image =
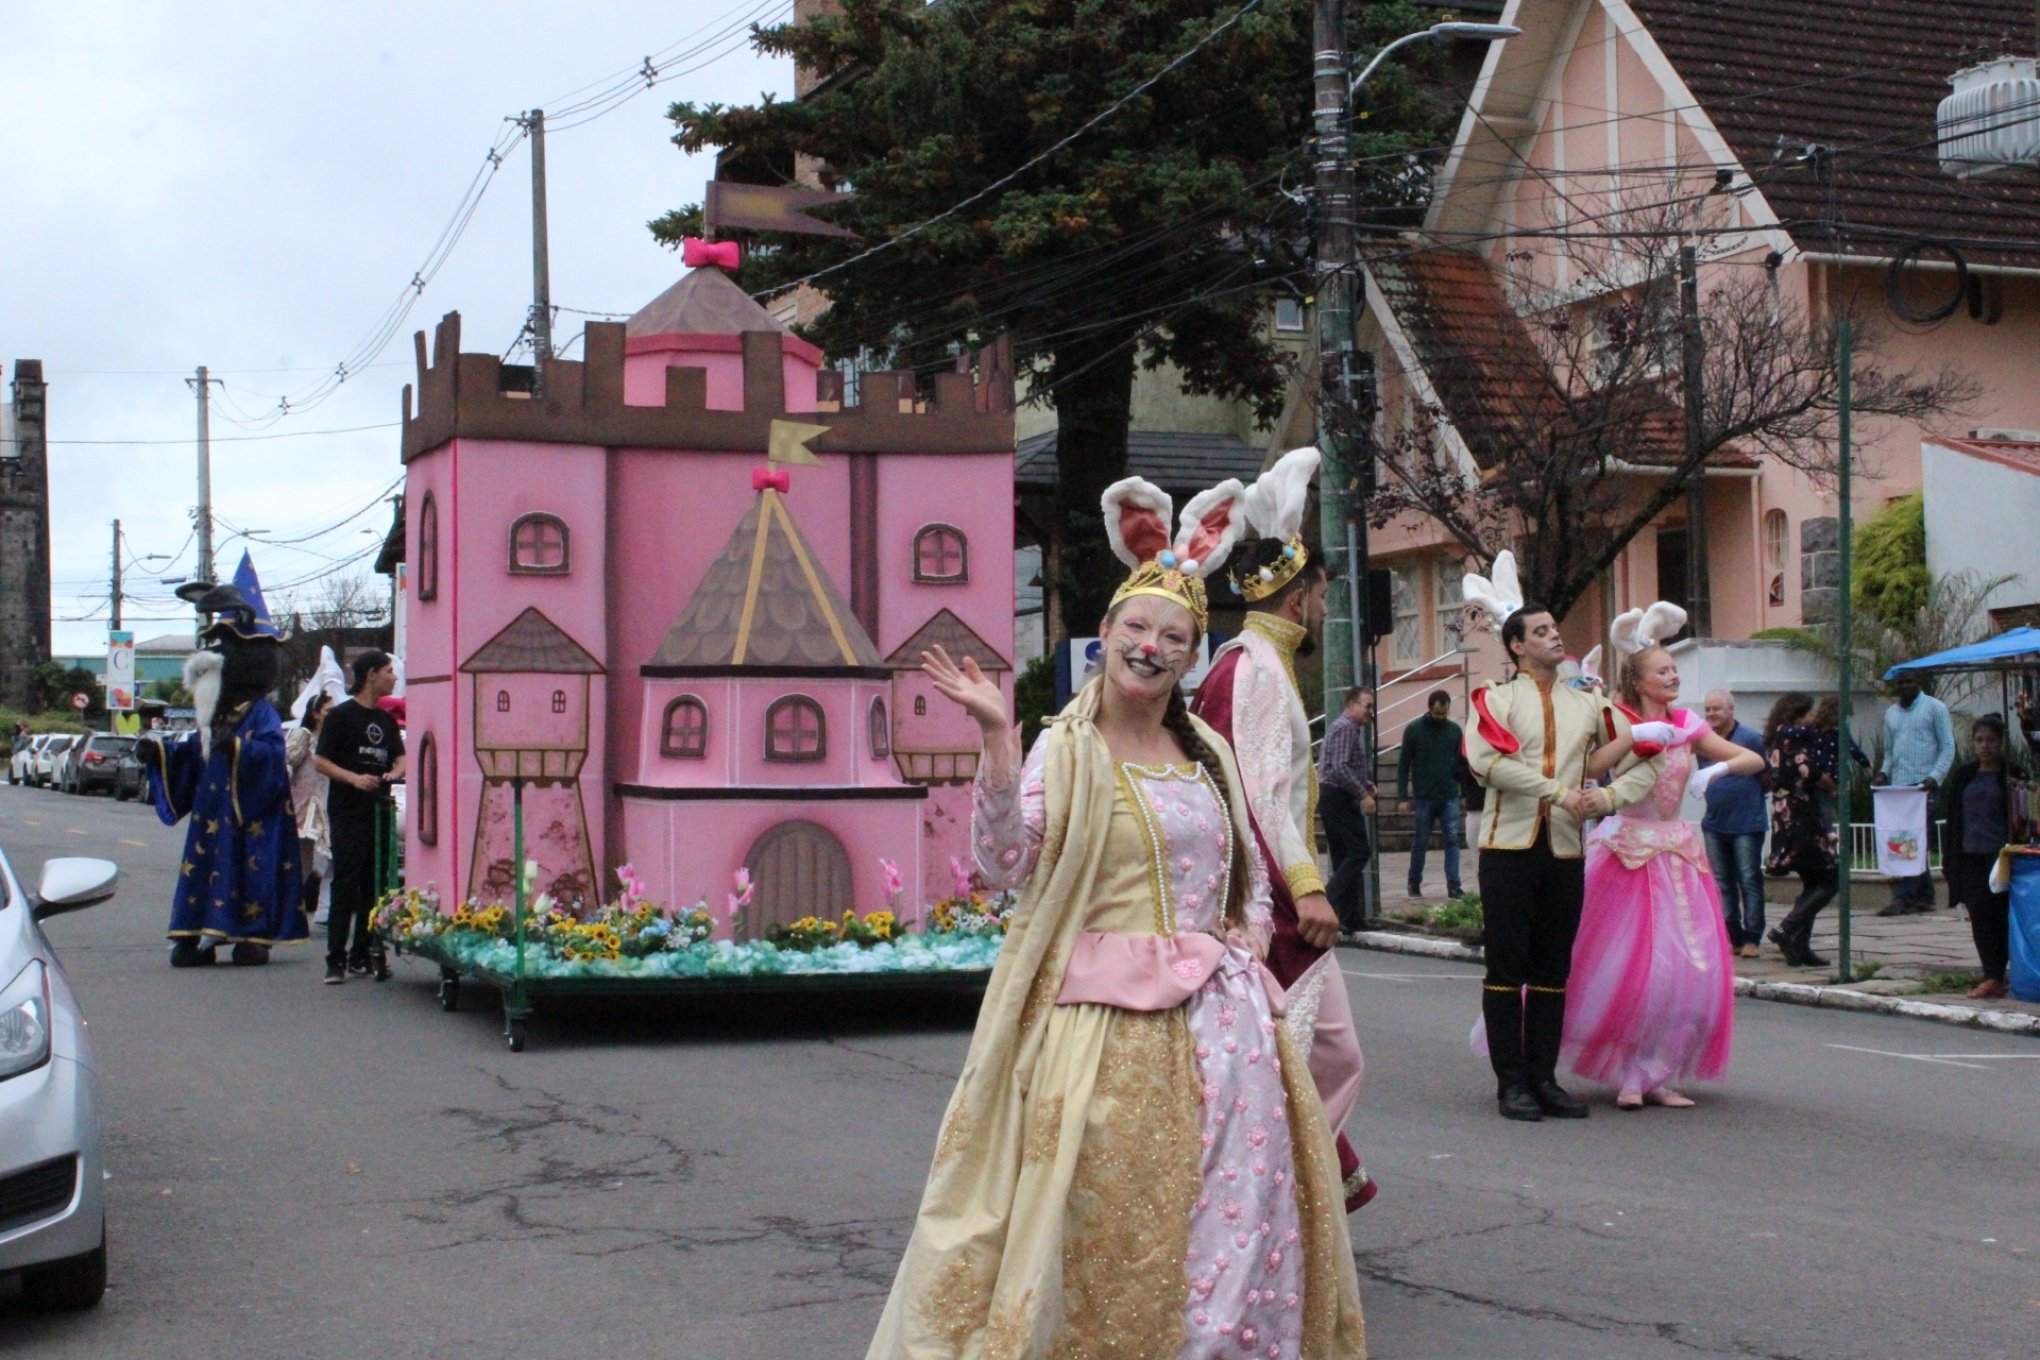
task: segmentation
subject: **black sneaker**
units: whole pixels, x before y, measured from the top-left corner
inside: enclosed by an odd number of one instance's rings
[[[345,968],[348,973],[355,976],[364,977],[370,975],[372,969],[368,960],[362,959],[360,960],[350,960]]]
[[[324,979],[324,985],[343,985],[347,979],[343,967],[329,964],[326,969]]]

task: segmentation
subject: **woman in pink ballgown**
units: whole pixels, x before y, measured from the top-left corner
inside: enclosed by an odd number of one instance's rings
[[[1698,713],[1670,708],[1681,687],[1676,662],[1662,646],[1646,641],[1621,667],[1618,694],[1633,721],[1633,741],[1663,746],[1663,770],[1651,795],[1598,825],[1589,844],[1582,918],[1574,949],[1564,1028],[1563,1058],[1578,1076],[1617,1088],[1616,1107],[1632,1111],[1646,1103],[1684,1108],[1694,1103],[1669,1084],[1681,1078],[1717,1079],[1726,1069],[1731,1047],[1733,973],[1722,908],[1697,825],[1681,818],[1679,805],[1690,782],[1697,793],[1722,774],[1755,774],[1763,768],[1763,757],[1714,734]],[[1626,754],[1627,742],[1605,745],[1606,762]],[[1696,754],[1712,763],[1695,774]]]

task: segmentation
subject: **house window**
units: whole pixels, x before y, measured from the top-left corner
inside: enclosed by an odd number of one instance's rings
[[[1782,571],[1786,565],[1790,541],[1789,518],[1783,509],[1772,509],[1764,515],[1764,539],[1766,564],[1773,571]]]
[[[436,599],[438,583],[439,534],[436,498],[428,491],[423,498],[419,514],[417,565],[417,598],[422,602]]]
[[[966,537],[958,528],[943,524],[932,524],[921,529],[916,536],[914,548],[914,579],[918,582],[960,583],[968,580],[968,550]]]
[[[564,575],[568,570],[568,535],[565,523],[557,515],[534,513],[519,517],[512,525],[510,571],[519,574]]]
[[[890,726],[887,706],[883,698],[873,697],[868,714],[868,731],[871,753],[874,758],[883,758],[890,755]]]
[[[1393,657],[1401,661],[1414,661],[1420,658],[1422,646],[1417,567],[1411,565],[1391,568],[1391,600],[1393,624]]]
[[[1300,333],[1305,330],[1304,310],[1302,300],[1291,297],[1278,297],[1275,302],[1274,319],[1275,329],[1279,332]]]
[[[507,690],[499,690],[496,695],[496,711],[503,713],[511,712],[511,698]]]
[[[683,758],[703,758],[706,754],[708,727],[706,708],[702,701],[692,696],[683,696],[670,701],[665,708],[662,725],[661,755]]]
[[[1441,650],[1457,645],[1464,630],[1454,625],[1462,617],[1465,606],[1463,583],[1466,568],[1458,558],[1448,556],[1438,560],[1435,570],[1434,611],[1441,631],[1440,646]]]
[[[439,795],[439,776],[435,735],[427,731],[420,740],[417,751],[417,767],[415,777],[417,817],[416,828],[420,843],[429,846],[436,845]]]
[[[927,704],[926,697],[922,695],[916,695],[914,701],[913,711],[915,716],[924,717],[927,713]]]
[[[803,696],[790,696],[777,701],[769,708],[766,719],[766,759],[773,761],[810,762],[824,759],[826,752],[826,731],[823,711],[814,701]]]

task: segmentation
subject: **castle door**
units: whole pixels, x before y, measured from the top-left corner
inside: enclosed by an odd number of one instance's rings
[[[825,919],[838,919],[854,906],[851,867],[846,849],[830,831],[811,821],[793,819],[770,828],[754,842],[745,860],[757,893],[751,915],[753,938],[761,938],[769,929],[811,915]]]

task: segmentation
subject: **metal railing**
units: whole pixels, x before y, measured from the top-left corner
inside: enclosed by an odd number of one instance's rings
[[[1876,826],[1872,823],[1851,823],[1849,870],[1852,874],[1858,873],[1875,874],[1877,862],[1876,847]],[[1936,820],[1932,825],[1929,836],[1928,857],[1930,871],[1942,869],[1942,849],[1945,836],[1945,820]]]

